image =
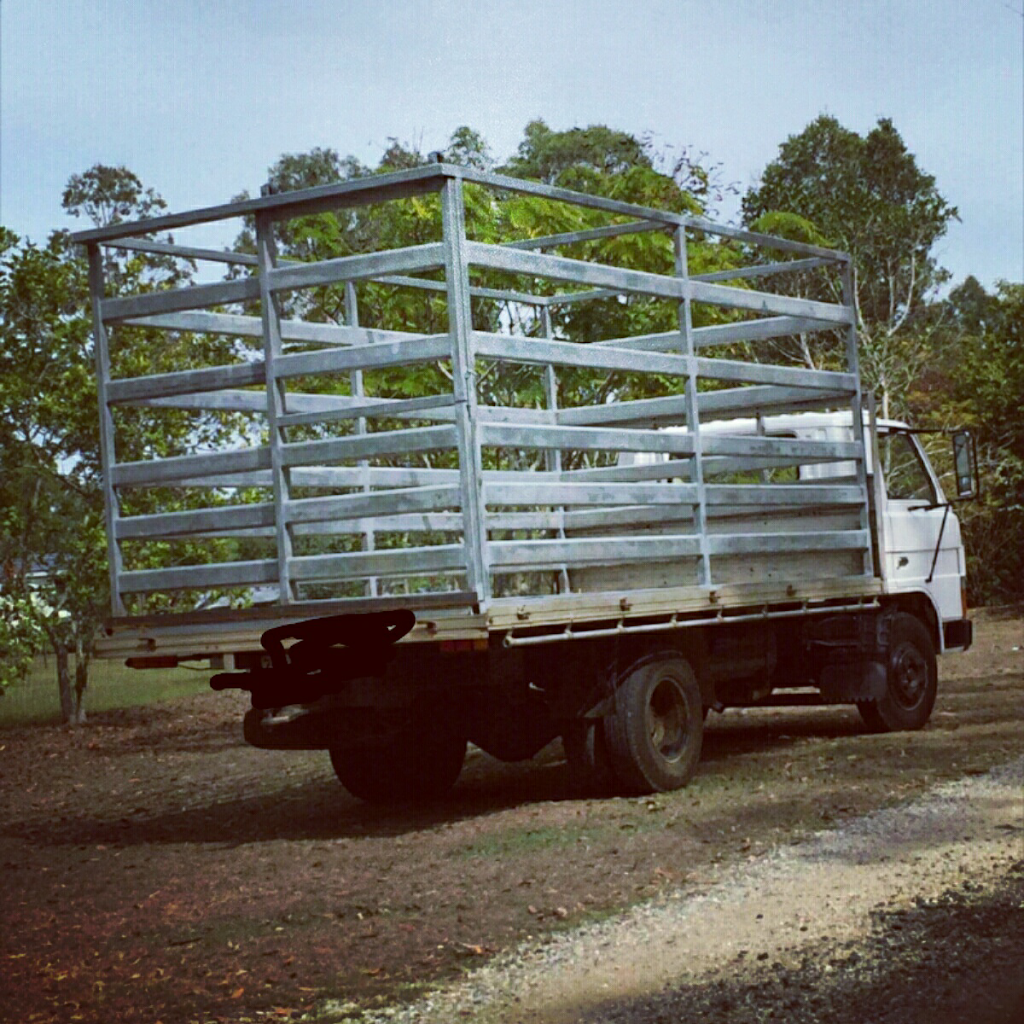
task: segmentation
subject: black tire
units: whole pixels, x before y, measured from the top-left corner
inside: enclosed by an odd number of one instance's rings
[[[865,724],[874,732],[911,731],[921,729],[929,719],[937,696],[937,669],[935,649],[927,628],[913,615],[899,613],[894,618],[891,626],[887,670],[887,691],[882,700],[858,703],[858,709]]]
[[[604,719],[604,732],[611,769],[620,788],[628,793],[643,794],[680,788],[692,777],[700,758],[703,732],[703,709],[700,689],[691,667],[685,659],[673,656],[651,661],[635,669],[620,686],[616,694],[616,713]]]
[[[611,768],[601,719],[578,719],[572,721],[561,735],[567,763],[570,790],[576,795],[598,795],[609,789],[612,782]]]
[[[359,799],[373,803],[401,803],[440,797],[450,790],[460,775],[465,757],[467,744],[466,738],[454,736],[425,737],[406,734],[398,739],[330,750],[330,757],[336,776],[349,793]]]

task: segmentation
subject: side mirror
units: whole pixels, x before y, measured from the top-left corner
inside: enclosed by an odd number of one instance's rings
[[[955,471],[957,494],[958,498],[964,500],[977,498],[980,490],[978,481],[976,443],[972,434],[968,431],[957,431],[952,434],[953,459]]]

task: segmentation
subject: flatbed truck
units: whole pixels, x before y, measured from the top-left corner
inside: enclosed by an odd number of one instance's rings
[[[878,420],[859,374],[851,260],[846,254],[664,211],[439,162],[409,170],[79,232],[90,258],[112,607],[97,653],[142,668],[209,663],[215,688],[240,687],[252,695],[243,735],[258,748],[327,749],[339,780],[357,797],[376,802],[439,796],[457,781],[469,742],[502,761],[526,760],[561,736],[573,784],[644,793],[682,787],[696,768],[709,709],[851,703],[871,730],[920,729],[929,719],[937,689],[936,656],[970,647],[964,552],[953,502],[977,494],[976,461],[969,433],[952,434],[955,495],[947,496],[916,432],[903,423]],[[275,231],[281,223],[411,202],[435,203],[437,236],[418,244],[300,263],[278,258]],[[119,461],[119,435],[130,418],[170,415],[207,419],[235,415],[249,424],[228,448]],[[108,295],[104,269],[114,251],[154,252],[233,268],[226,280],[128,295]],[[571,212],[575,230],[541,236],[479,239],[467,230],[466,192],[478,203],[512,195]],[[119,352],[167,336],[235,338],[231,363],[116,376]],[[584,341],[558,336],[560,314],[633,302],[671,310],[672,329]],[[256,252],[227,252],[156,239],[160,233],[241,218],[255,224]],[[650,231],[663,237],[671,269],[621,266],[606,242]],[[690,275],[687,256],[695,237],[747,253],[744,267]],[[341,323],[303,319],[301,297],[320,288],[342,296]],[[496,367],[534,376],[530,401],[486,386]],[[402,310],[430,302],[441,330],[410,330]],[[817,275],[834,301],[794,296],[793,275]],[[423,366],[438,370],[420,395],[399,384]],[[565,383],[604,375],[604,397]],[[360,297],[373,289],[374,323],[360,323]]]

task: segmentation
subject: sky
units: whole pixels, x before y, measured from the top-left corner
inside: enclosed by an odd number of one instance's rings
[[[658,146],[704,153],[741,192],[754,185],[782,142],[824,112],[862,135],[887,116],[960,217],[935,252],[956,283],[971,273],[990,289],[998,279],[1024,280],[1024,0],[442,0],[0,0],[0,224],[41,243],[54,228],[88,226],[64,216],[59,199],[69,176],[98,163],[127,166],[164,197],[171,211],[220,203],[246,189],[255,195],[278,156],[326,146],[375,166],[391,136],[427,151],[444,148],[454,128],[467,124],[483,134],[499,162],[513,153],[529,120],[542,117],[556,131],[599,123],[654,139]],[[177,241],[221,247],[230,244],[234,229],[197,229]],[[736,219],[736,201],[721,208],[720,219]]]

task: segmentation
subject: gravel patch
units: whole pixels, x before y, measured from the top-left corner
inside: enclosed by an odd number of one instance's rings
[[[657,995],[604,1006],[576,1018],[579,1024],[673,1024],[683,1021],[699,1021],[703,1024],[742,1024],[783,1020],[788,1024],[921,1024],[1020,1024],[1024,1017],[1024,865],[1022,860],[991,891],[968,880],[960,891],[948,891],[937,898],[917,900],[910,909],[874,913],[871,935],[852,942],[819,944],[802,953],[796,963],[786,957],[750,964],[740,960],[728,977],[676,987]]]
[[[447,1024],[454,1020],[548,1024],[585,1020],[634,1020],[627,1016],[586,1016],[611,1000],[636,999],[683,986],[731,983],[747,964],[777,963],[781,972],[805,973],[811,949],[867,941],[876,928],[880,910],[903,914],[966,888],[979,894],[994,892],[1024,855],[1024,761],[1023,757],[990,772],[943,785],[913,803],[872,813],[798,844],[784,846],[748,864],[724,870],[700,891],[678,890],[612,918],[517,947],[470,974],[466,980],[408,1005],[370,1012],[335,1004],[321,1007],[322,1017],[371,1024]],[[679,1020],[654,1006],[654,1015],[636,1020]]]

